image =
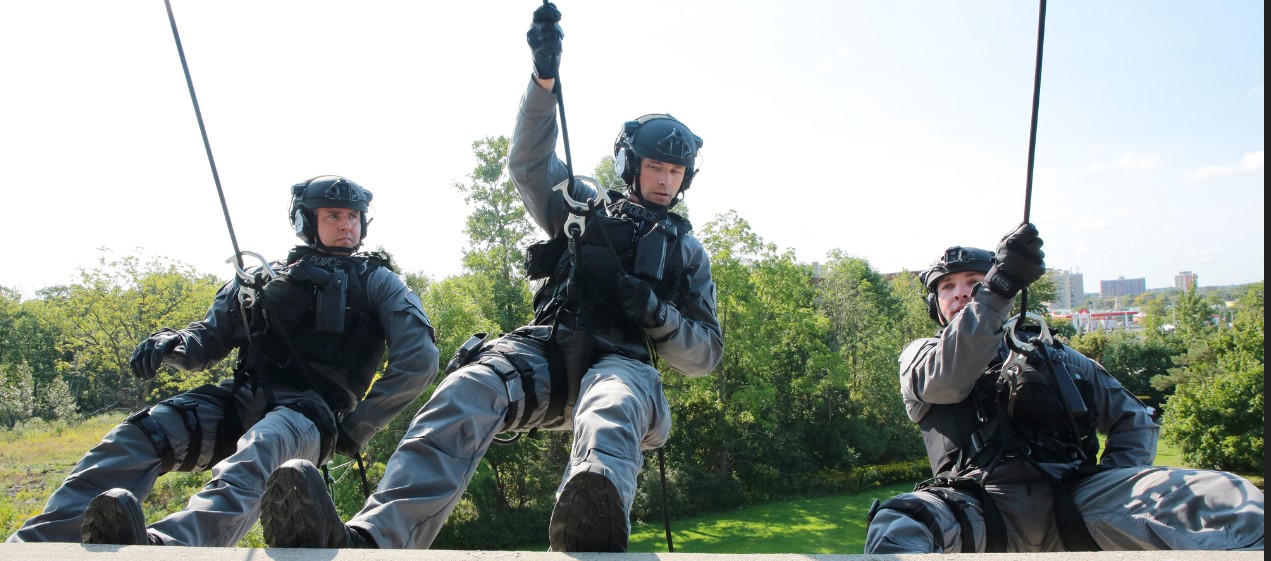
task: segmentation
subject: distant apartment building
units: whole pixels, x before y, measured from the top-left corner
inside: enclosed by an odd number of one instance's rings
[[[1191,287],[1198,286],[1198,275],[1190,271],[1183,271],[1174,276],[1174,286],[1186,293]]]
[[[1055,309],[1073,310],[1085,303],[1084,282],[1083,275],[1073,270],[1050,269],[1051,274],[1055,281],[1056,287],[1056,301],[1051,304]]]
[[[1101,298],[1112,298],[1117,297],[1132,296],[1146,292],[1145,277],[1127,279],[1123,276],[1115,280],[1101,280]]]

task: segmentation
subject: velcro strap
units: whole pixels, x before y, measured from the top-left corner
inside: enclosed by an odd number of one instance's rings
[[[197,410],[199,403],[191,399],[180,397],[175,397],[161,402],[176,410],[180,413],[189,437],[186,455],[178,471],[191,471],[196,467],[201,451],[203,436],[202,429]]]
[[[153,445],[161,460],[161,473],[170,472],[174,464],[174,453],[165,431],[157,421],[150,416],[150,409],[145,409],[131,415],[126,421],[140,428]]]

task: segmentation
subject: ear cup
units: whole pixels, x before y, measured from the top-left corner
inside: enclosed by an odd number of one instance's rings
[[[303,234],[306,227],[303,210],[293,205],[292,223],[294,228],[295,234],[299,236]]]
[[[626,150],[619,148],[614,158],[613,165],[614,172],[626,182],[625,178],[627,174],[626,169],[626,163],[627,159],[626,154]]]
[[[928,294],[926,297],[926,301],[928,308],[929,315],[933,321],[942,326],[943,324],[937,298],[935,294]]]
[[[620,152],[620,157],[622,161],[620,172],[621,177],[625,184],[634,186],[636,172],[639,165],[639,160],[629,148],[623,148]]]

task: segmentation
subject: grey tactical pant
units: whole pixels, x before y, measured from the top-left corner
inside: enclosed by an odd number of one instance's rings
[[[316,425],[301,413],[282,406],[269,411],[262,391],[253,395],[249,387],[242,387],[235,395],[246,429],[232,454],[211,467],[218,427],[225,415],[225,401],[208,395],[190,392],[177,396],[194,402],[202,434],[198,461],[191,471],[212,470],[212,480],[190,499],[186,508],[148,526],[148,533],[161,539],[165,545],[209,546],[235,546],[259,517],[259,503],[267,478],[281,463],[299,457],[320,464],[320,436]],[[145,432],[135,424],[125,422],[116,426],[79,462],[61,486],[50,497],[42,513],[28,520],[7,542],[81,542],[80,527],[87,504],[99,494],[112,488],[125,488],[142,501],[149,494],[162,471],[160,454]],[[182,413],[167,400],[150,408],[150,416],[160,424],[176,459],[172,471],[178,471],[192,441]],[[305,399],[320,404],[319,410],[331,414],[319,396],[315,393],[276,389],[274,399],[281,404]],[[227,389],[232,382],[228,380],[220,384]]]
[[[1145,466],[1119,468],[1097,473],[1071,486],[1073,498],[1092,537],[1102,550],[1262,550],[1264,533],[1264,493],[1247,480],[1226,472]],[[868,527],[865,553],[956,553],[962,551],[964,537],[950,505],[926,490],[899,495],[923,502],[941,530],[944,549],[938,548],[928,526],[896,510],[881,509]],[[1051,489],[1046,482],[1032,484],[990,485],[986,487],[1005,520],[1008,552],[1040,552],[1065,551],[1054,517]],[[975,537],[974,552],[985,551],[985,527],[983,513],[976,497],[955,491],[951,494],[971,505],[966,511]]]
[[[645,450],[661,447],[670,435],[670,413],[658,370],[646,364],[618,355],[605,355],[583,377],[576,406],[562,419],[544,418],[550,401],[550,380],[541,333],[520,330],[496,341],[473,362],[448,375],[416,416],[387,464],[383,479],[360,513],[347,523],[370,534],[380,548],[428,548],[461,497],[496,434],[509,430],[548,429],[573,430],[572,456],[562,479],[562,485],[578,472],[602,473],[616,486],[625,512],[629,515]],[[516,356],[526,375],[532,377],[538,406],[528,412],[522,375],[499,375],[500,365],[482,361],[491,355]]]

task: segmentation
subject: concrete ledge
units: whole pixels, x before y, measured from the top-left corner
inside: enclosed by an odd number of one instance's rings
[[[102,561],[106,560],[149,561],[522,561],[728,561],[842,561],[889,560],[893,561],[986,560],[1027,559],[1031,561],[1251,561],[1263,559],[1263,552],[1192,551],[1009,554],[891,555],[837,554],[739,554],[671,553],[556,553],[513,551],[279,549],[215,548],[193,547],[189,548],[89,545],[59,543],[0,544],[0,561]]]

